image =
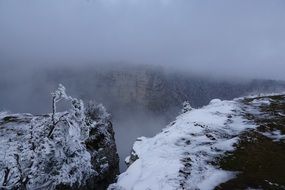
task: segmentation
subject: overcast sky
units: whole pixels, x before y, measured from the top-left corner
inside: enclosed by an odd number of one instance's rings
[[[0,65],[10,61],[17,63],[26,64],[30,62],[36,64],[42,64],[64,62],[82,64],[86,62],[99,63],[114,63],[125,62],[135,64],[150,64],[165,65],[188,71],[207,74],[214,74],[220,76],[234,76],[260,78],[285,79],[285,0],[279,0],[133,0],[0,0]]]

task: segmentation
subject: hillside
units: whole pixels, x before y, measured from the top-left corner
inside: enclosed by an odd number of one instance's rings
[[[125,160],[129,167],[126,172],[122,173],[119,177],[117,183],[110,186],[109,189],[124,190],[132,189],[134,190],[157,189],[169,190],[174,189],[200,190],[221,189],[245,189],[249,188],[260,189],[285,189],[285,156],[285,122],[285,95],[272,95],[270,96],[262,96],[242,98],[229,101],[212,100],[210,104],[199,109],[190,109],[176,118],[176,120],[170,124],[158,134],[151,138],[142,137],[137,139],[133,147],[132,154]]]

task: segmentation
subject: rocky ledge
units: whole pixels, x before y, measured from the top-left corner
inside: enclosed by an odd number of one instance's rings
[[[64,86],[60,85],[59,89],[53,94],[53,113],[45,115],[17,114],[0,113],[0,189],[71,189],[98,190],[107,188],[109,184],[113,182],[119,172],[119,158],[117,153],[112,125],[110,121],[110,117],[103,106],[99,104],[90,103],[85,107],[82,101],[66,95]],[[56,102],[63,100],[71,104],[71,109],[64,112],[56,112]]]

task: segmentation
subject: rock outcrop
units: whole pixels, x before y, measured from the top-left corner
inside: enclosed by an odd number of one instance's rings
[[[52,114],[44,115],[16,114],[0,113],[0,189],[21,189],[25,190],[34,189],[65,189],[102,190],[107,188],[109,184],[113,182],[119,172],[119,159],[117,153],[112,125],[109,115],[103,106],[92,103],[85,106],[82,101],[66,95],[62,85],[56,93],[55,100],[66,99],[71,105],[71,110],[64,112],[56,112]]]

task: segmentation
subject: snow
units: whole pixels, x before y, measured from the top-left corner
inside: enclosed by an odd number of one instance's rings
[[[228,172],[220,170],[216,170],[211,172],[209,171],[208,173],[210,174],[206,177],[208,177],[208,179],[203,181],[202,183],[198,184],[199,189],[201,190],[205,190],[212,189],[220,184],[225,182],[235,177],[235,173],[231,172]]]
[[[257,100],[259,99],[255,99],[251,102],[254,104],[259,104],[270,105],[271,103],[269,98],[263,98],[261,99]]]
[[[58,123],[58,124],[53,134],[55,138],[47,138],[49,127],[48,123],[51,123],[51,117],[46,118],[42,117],[31,117],[29,122],[22,122],[20,115],[8,115],[8,117],[14,116],[17,120],[17,121],[2,125],[0,143],[1,143],[0,152],[0,172],[1,170],[0,179],[4,179],[4,172],[3,168],[9,168],[9,180],[5,186],[18,187],[23,179],[29,179],[29,182],[26,187],[28,189],[35,189],[41,187],[51,189],[56,185],[61,183],[68,184],[80,183],[82,181],[84,184],[84,176],[94,173],[91,163],[91,157],[85,146],[82,145],[81,136],[71,134],[70,131],[81,131],[80,125],[73,120],[68,120],[73,123],[69,128],[63,123]],[[50,164],[56,164],[50,166],[48,170],[47,166]]]
[[[263,135],[271,139],[275,142],[283,140],[285,140],[285,135],[282,135],[281,131],[279,130],[275,130],[277,131],[267,132],[262,133]]]
[[[190,189],[211,190],[218,185],[235,177],[236,173],[222,170],[210,163],[228,151],[234,151],[234,144],[238,143],[238,135],[245,130],[257,127],[244,120],[242,113],[241,103],[237,101],[223,101],[216,99],[211,101],[209,105],[199,109],[194,109],[178,116],[175,121],[165,128],[162,132],[151,138],[141,137],[134,143],[132,155],[138,155],[138,159],[131,164],[127,170],[118,177],[117,183],[110,186],[109,189],[141,190],[150,189],[163,190],[186,189]],[[131,157],[125,159],[129,162]]]
[[[251,95],[250,95],[243,97],[242,97],[238,99],[249,98],[254,98],[265,97],[274,96],[285,95],[285,91],[279,91],[281,92],[266,93],[260,93],[258,94],[254,93]]]
[[[6,112],[0,112],[0,120],[7,116],[9,114]]]
[[[220,102],[222,101],[219,99],[214,99],[212,100],[211,100],[209,104],[221,103]]]

